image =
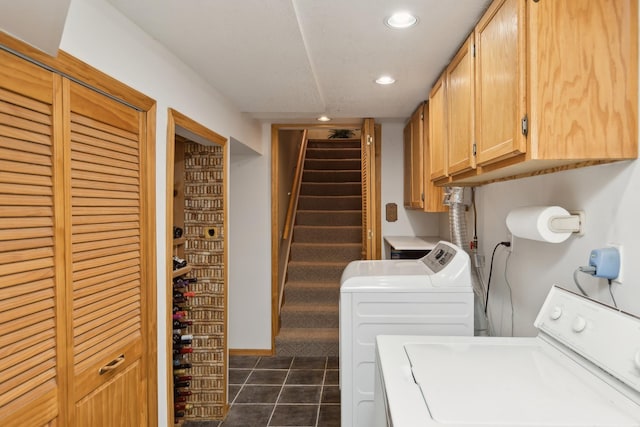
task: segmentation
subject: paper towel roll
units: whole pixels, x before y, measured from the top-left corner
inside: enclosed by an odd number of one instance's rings
[[[561,207],[557,206],[530,206],[515,209],[508,213],[506,220],[507,227],[514,236],[522,238],[554,243],[559,243],[565,241],[573,233],[569,232],[555,232],[550,229],[550,220],[554,217],[571,215],[568,211]]]

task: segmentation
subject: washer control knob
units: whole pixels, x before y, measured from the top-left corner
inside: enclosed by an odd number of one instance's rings
[[[634,358],[634,362],[636,369],[640,370],[640,350],[636,352]]]
[[[549,317],[553,320],[557,320],[562,316],[563,312],[561,307],[559,306],[555,306],[551,311],[549,315]]]
[[[573,331],[579,333],[583,331],[586,328],[587,324],[586,320],[582,317],[581,316],[577,316],[574,320],[572,326]]]

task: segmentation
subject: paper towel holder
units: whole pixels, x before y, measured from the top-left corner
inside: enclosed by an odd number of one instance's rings
[[[554,216],[549,219],[549,229],[554,232],[559,233],[571,232],[580,236],[584,235],[585,212],[580,210],[575,211],[569,211],[570,215],[562,215]]]

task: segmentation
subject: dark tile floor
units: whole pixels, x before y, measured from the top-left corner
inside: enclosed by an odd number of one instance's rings
[[[340,403],[338,357],[273,357],[231,356],[229,362],[229,400],[231,404],[230,410],[224,422],[200,421],[189,421],[183,425],[186,427],[340,427]]]

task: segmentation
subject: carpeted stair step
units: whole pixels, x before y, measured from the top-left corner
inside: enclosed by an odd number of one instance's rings
[[[292,281],[332,282],[339,282],[343,271],[348,263],[347,261],[341,262],[325,262],[303,261],[290,261],[287,276],[287,280]]]
[[[298,199],[298,208],[302,210],[355,210],[361,208],[362,204],[362,197],[358,195],[359,196],[314,196],[300,195]]]
[[[302,182],[356,182],[361,180],[361,171],[359,168],[356,170],[309,170],[307,169],[303,170],[303,175]]]
[[[311,302],[301,303],[286,303],[282,306],[281,313],[281,328],[291,327],[302,328],[339,328],[339,323],[338,304],[322,304]]]
[[[362,230],[361,226],[300,226],[295,225],[294,228],[293,241],[296,243],[362,243]]]
[[[347,260],[361,259],[362,243],[302,243],[294,242],[291,246],[291,261],[298,261],[334,262],[343,262]]]
[[[295,224],[302,226],[316,226],[320,225],[327,226],[361,226],[362,222],[362,210],[356,210],[330,211],[322,210],[298,210],[296,216]]]
[[[276,339],[276,356],[339,356],[339,328],[319,328],[315,329],[301,328],[282,328]]]
[[[361,143],[360,139],[354,139],[319,139],[318,140],[312,139],[308,141],[307,147],[310,148],[361,148]]]
[[[302,182],[300,191],[300,195],[316,195],[329,196],[352,195],[361,195],[362,185],[360,181],[356,182]]]
[[[314,302],[318,304],[332,304],[338,307],[340,294],[340,288],[339,283],[333,282],[319,282],[301,281],[303,282],[288,281],[285,285],[284,293],[285,305],[292,304],[310,302]]]
[[[360,147],[356,148],[341,148],[307,148],[306,153],[306,159],[329,159],[327,158],[336,159],[361,159],[361,151]]]
[[[315,170],[356,170],[361,168],[360,163],[360,158],[356,159],[305,159],[304,169]]]

